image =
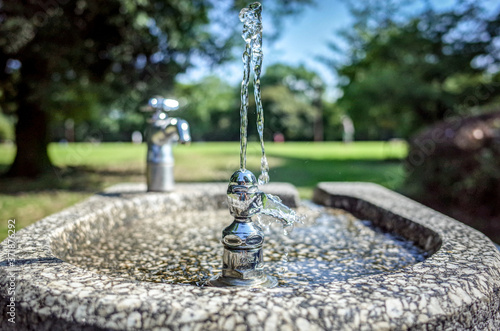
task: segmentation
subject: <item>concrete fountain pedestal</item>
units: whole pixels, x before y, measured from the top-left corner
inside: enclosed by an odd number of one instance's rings
[[[20,330],[135,330],[139,329],[168,330],[392,330],[410,329],[423,330],[500,330],[500,253],[489,239],[475,230],[404,197],[374,184],[358,183],[320,183],[315,191],[314,202],[327,206],[344,209],[359,218],[369,220],[377,227],[414,242],[430,256],[423,261],[397,270],[327,283],[320,286],[250,290],[238,288],[217,288],[135,281],[125,277],[115,277],[81,268],[64,260],[82,245],[90,245],[99,238],[112,235],[114,229],[134,220],[159,215],[172,215],[196,210],[213,211],[225,209],[226,184],[179,184],[175,193],[145,193],[145,186],[138,184],[118,185],[75,206],[44,219],[16,233],[15,266],[9,266],[5,240],[0,255],[0,304],[2,308],[0,328]],[[299,201],[293,186],[277,184],[266,192],[281,195],[285,203],[292,206]],[[8,322],[7,305],[10,299],[6,291],[12,276],[15,282],[16,325]]]

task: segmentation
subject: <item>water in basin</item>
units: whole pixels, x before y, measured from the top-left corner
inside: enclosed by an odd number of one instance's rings
[[[356,219],[353,215],[341,210],[314,206],[302,206],[297,211],[304,216],[304,224],[299,224],[286,236],[279,224],[272,224],[266,234],[266,242],[264,246],[264,259],[267,273],[278,278],[278,287],[312,287],[331,282],[345,280],[350,278],[394,271],[424,260],[427,255],[424,251],[410,242],[384,232],[374,226],[368,221]],[[66,261],[97,273],[132,280],[201,286],[209,279],[220,273],[222,249],[220,241],[220,229],[232,222],[232,218],[226,209],[207,211],[193,211],[151,218],[134,219],[113,230],[112,234],[104,234],[99,240],[79,245],[78,248],[64,257]]]

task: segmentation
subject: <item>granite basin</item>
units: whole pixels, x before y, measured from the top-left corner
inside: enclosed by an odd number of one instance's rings
[[[382,330],[421,329],[425,330],[500,329],[500,253],[485,236],[458,222],[377,185],[362,183],[320,183],[315,191],[314,202],[329,207],[345,210],[361,220],[368,220],[372,227],[412,243],[424,252],[425,258],[373,274],[358,274],[313,285],[296,283],[271,289],[250,289],[201,287],[191,283],[163,283],[112,270],[106,273],[97,265],[88,265],[75,260],[82,247],[92,247],[117,230],[135,222],[163,215],[180,215],[196,212],[219,215],[225,207],[225,184],[180,184],[174,193],[146,193],[143,184],[118,185],[73,207],[44,219],[16,233],[15,265],[9,265],[5,240],[2,244],[0,263],[1,305],[5,307],[0,319],[2,330],[13,327],[7,319],[7,283],[14,277],[16,285],[16,330],[135,330],[139,329],[190,330]],[[286,204],[296,207],[299,203],[295,189],[288,184],[276,184],[265,189],[270,193],[280,195]],[[111,250],[101,256],[109,263],[117,259]],[[145,241],[144,252],[152,250]],[[145,259],[139,255],[133,261]],[[203,216],[198,221],[203,227]]]

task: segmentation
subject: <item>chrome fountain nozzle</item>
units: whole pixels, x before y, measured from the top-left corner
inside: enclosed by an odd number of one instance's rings
[[[254,174],[247,170],[238,170],[231,176],[227,191],[229,211],[231,215],[238,219],[246,219],[258,213],[262,207],[262,202],[261,198],[262,192],[258,189],[257,180]]]
[[[277,285],[277,278],[264,274],[263,253],[264,233],[259,225],[253,223],[252,216],[259,214],[266,214],[282,220],[286,224],[283,219],[292,218],[287,222],[293,222],[295,214],[292,210],[280,203],[278,199],[260,191],[257,185],[257,180],[253,173],[247,170],[238,170],[231,176],[227,191],[229,210],[234,219],[232,224],[225,228],[222,233],[222,242],[224,246],[222,276],[208,283],[215,286],[273,287]],[[274,202],[267,205],[271,198]],[[273,211],[268,208],[272,205]]]

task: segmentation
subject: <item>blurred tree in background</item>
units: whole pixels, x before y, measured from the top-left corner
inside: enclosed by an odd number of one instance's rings
[[[0,5],[0,104],[2,113],[15,115],[17,154],[8,174],[12,176],[35,176],[48,170],[51,165],[47,152],[47,146],[50,140],[50,127],[55,121],[70,118],[80,121],[98,118],[104,109],[135,110],[153,94],[168,92],[173,88],[175,77],[190,67],[195,59],[203,59],[208,65],[220,63],[230,57],[230,51],[239,30],[238,11],[247,5],[245,1],[231,0],[214,2],[209,0],[156,0],[148,1],[114,0],[105,1],[91,0],[66,1],[58,0],[39,1],[1,0]],[[294,14],[304,4],[311,0],[275,0],[268,10],[269,15],[278,21],[280,14]]]
[[[324,94],[325,84],[317,73],[309,70],[302,65],[296,67],[282,64],[275,64],[268,67],[261,81],[263,106],[266,112],[267,126],[272,133],[283,133],[286,140],[312,140],[319,141],[340,139],[342,135],[341,124],[341,111],[335,104],[326,100]]]
[[[351,8],[357,21],[352,31],[344,34],[351,47],[349,62],[338,67],[343,96],[338,100],[339,105],[353,119],[358,137],[364,139],[387,139],[395,136],[407,138],[421,128],[454,115],[466,115],[485,105],[497,102],[500,89],[499,63],[500,57],[500,20],[499,11],[489,12],[481,6],[481,2],[461,1],[450,11],[438,12],[427,6],[418,17],[406,16],[403,12],[416,4],[406,1],[389,1],[385,3],[369,1],[361,4],[357,3]]]
[[[481,230],[498,242],[500,238],[500,223],[498,202],[500,195],[500,159],[500,8],[487,8],[486,1],[472,1],[458,0],[452,9],[442,12],[431,9],[429,2],[419,11],[411,1],[401,0],[379,2],[371,1],[353,3],[352,8],[356,21],[352,30],[345,35],[351,46],[350,61],[338,67],[343,95],[338,101],[340,107],[353,118],[358,138],[383,139],[394,137],[410,138],[409,151],[405,164],[404,193],[421,202]]]
[[[341,115],[339,108],[323,99],[324,84],[316,73],[308,70],[302,65],[296,67],[280,64],[274,64],[267,67],[261,79],[262,102],[265,114],[265,139],[272,140],[275,134],[283,134],[285,139],[294,141],[313,140],[318,127],[317,121],[321,121],[321,125],[335,130],[328,129],[320,139],[340,139],[342,135],[340,124]],[[214,141],[233,141],[239,139],[239,124],[240,86],[232,86],[215,76],[209,76],[194,84],[177,84],[174,95],[180,99],[182,112],[179,116],[187,120],[196,129],[192,132],[193,140]],[[250,140],[257,140],[258,136],[256,127],[255,102],[251,91],[248,117],[249,121],[248,134]]]
[[[239,139],[239,125],[234,124],[239,122],[239,107],[240,101],[238,88],[230,85],[226,82],[219,78],[214,76],[209,76],[194,84],[177,84],[175,91],[175,96],[180,99],[182,112],[181,117],[189,122],[191,126],[197,128],[191,132],[193,140],[210,141],[233,141]]]
[[[322,116],[321,107],[322,96],[324,88],[324,84],[317,74],[308,70],[303,66],[296,67],[280,64],[276,64],[267,68],[265,74],[261,79],[262,97],[263,106],[266,112],[266,127],[273,133],[282,133],[286,140],[313,140],[314,134],[314,122],[317,116]]]

